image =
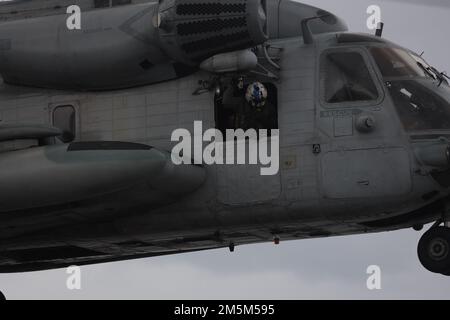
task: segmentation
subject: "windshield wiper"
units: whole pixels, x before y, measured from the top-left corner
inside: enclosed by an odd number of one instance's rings
[[[429,67],[425,67],[421,62],[417,62],[417,65],[430,77],[435,80],[437,80],[437,77],[434,72],[431,71]]]
[[[439,87],[444,83],[448,85],[449,85],[448,79],[449,81],[450,79],[450,78],[445,72],[441,72],[436,69],[435,67],[429,66],[424,66],[421,62],[417,62],[418,66],[425,72],[434,79],[438,81],[438,85],[437,86]]]
[[[448,81],[450,78],[445,72],[441,72],[436,69],[437,68],[431,67],[430,68],[436,75],[438,82],[439,80],[438,87],[439,87],[444,83],[448,85],[449,85],[449,83]]]

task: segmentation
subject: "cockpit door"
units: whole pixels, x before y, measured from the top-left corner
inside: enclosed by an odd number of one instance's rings
[[[354,198],[366,198],[403,195],[409,192],[412,188],[409,151],[405,146],[405,141],[399,132],[398,120],[393,114],[394,110],[386,104],[382,82],[366,50],[361,47],[326,49],[320,57],[319,76],[319,89],[317,122],[322,142],[319,158],[321,172],[320,176],[322,195],[327,198],[339,199]]]

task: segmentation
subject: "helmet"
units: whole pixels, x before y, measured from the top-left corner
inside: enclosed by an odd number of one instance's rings
[[[248,86],[245,97],[248,103],[253,106],[259,108],[265,105],[268,93],[266,88],[262,83],[258,82],[254,82]]]

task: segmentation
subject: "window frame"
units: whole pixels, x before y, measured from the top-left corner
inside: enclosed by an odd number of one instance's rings
[[[49,120],[52,126],[59,128],[55,125],[54,116],[55,111],[59,108],[66,107],[72,107],[74,111],[75,115],[74,131],[74,139],[68,143],[74,142],[79,140],[80,131],[79,112],[79,108],[78,103],[72,102],[65,102],[61,103],[55,103],[50,105],[49,108],[49,115],[50,119]],[[66,143],[61,140],[60,139],[61,142]]]
[[[334,47],[323,50],[319,55],[317,76],[318,90],[318,99],[323,107],[330,109],[348,109],[358,107],[372,107],[380,105],[385,100],[385,91],[382,85],[382,77],[381,79],[377,68],[375,68],[374,62],[370,56],[370,54],[364,46],[346,46],[344,47]],[[325,84],[323,75],[325,72],[325,60],[327,55],[333,53],[358,53],[363,59],[368,69],[372,81],[377,91],[378,95],[377,99],[372,100],[350,101],[332,103],[325,101]]]

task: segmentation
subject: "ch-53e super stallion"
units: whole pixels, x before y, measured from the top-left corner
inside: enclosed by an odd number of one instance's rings
[[[123,1],[126,5],[110,6],[110,1],[80,1],[81,15],[80,27],[70,28],[64,0],[57,7],[50,0],[3,3],[0,11],[0,272],[22,272],[221,248],[234,250],[235,246],[253,243],[380,232],[407,228],[422,229],[425,224],[435,222],[419,241],[418,254],[422,265],[432,272],[450,275],[450,89],[446,75],[427,63],[422,56],[382,38],[382,27],[375,35],[350,33],[342,20],[326,10],[287,0],[199,0]],[[260,163],[218,160],[219,144],[231,147],[252,145],[259,149]],[[265,142],[274,142],[265,155],[280,155],[273,171],[263,174],[269,163],[260,160]],[[176,131],[192,134],[193,152],[179,146],[180,140],[173,139]],[[197,157],[209,148],[216,152],[212,162]],[[244,135],[229,135],[233,130]]]

